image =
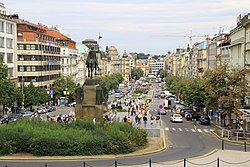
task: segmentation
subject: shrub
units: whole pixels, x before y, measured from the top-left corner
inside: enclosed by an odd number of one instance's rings
[[[0,139],[0,155],[4,155],[19,152],[26,152],[41,156],[52,156],[87,155],[110,154],[128,153],[134,151],[136,147],[146,144],[147,138],[146,140],[147,135],[143,130],[137,129],[126,123],[119,123],[105,124],[102,122],[93,123],[92,119],[87,119],[83,120],[78,120],[70,124],[62,124],[50,122],[46,122],[35,120],[21,120],[4,126],[0,126],[0,133],[2,137]]]

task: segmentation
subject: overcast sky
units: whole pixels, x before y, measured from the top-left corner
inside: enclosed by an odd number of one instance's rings
[[[154,54],[165,54],[169,51],[172,51],[179,47],[186,47],[189,42],[190,29],[197,36],[218,34],[220,27],[230,30],[231,28],[235,27],[237,15],[242,14],[243,15],[250,12],[250,0],[159,0],[41,0],[0,0],[6,7],[7,14],[18,14],[20,18],[31,22],[37,24],[38,22],[47,25],[48,27],[57,26],[61,33],[68,35],[76,42],[80,42],[85,39],[93,39],[98,40],[98,33],[100,32],[102,37],[100,44],[103,49],[107,45],[116,47],[121,54],[125,49],[128,53],[133,52],[140,52]],[[193,42],[203,40],[203,38],[197,38],[193,37]]]

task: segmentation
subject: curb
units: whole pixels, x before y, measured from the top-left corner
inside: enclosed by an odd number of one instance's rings
[[[162,136],[163,140],[163,147],[159,149],[152,151],[150,151],[142,153],[137,154],[123,155],[119,156],[119,155],[114,158],[118,158],[125,157],[137,156],[151,154],[156,153],[162,151],[166,149],[166,139],[165,132],[166,131],[162,130],[163,134]]]

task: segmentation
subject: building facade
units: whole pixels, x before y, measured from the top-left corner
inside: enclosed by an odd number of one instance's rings
[[[17,74],[20,88],[22,84],[28,85],[31,81],[36,86],[42,87],[48,89],[52,86],[54,80],[60,77],[61,70],[60,65],[60,47],[56,41],[56,38],[47,34],[47,27],[41,24],[37,25],[21,19],[19,19],[18,15],[12,15],[17,25],[17,59],[18,57],[17,64]]]
[[[16,69],[17,58],[16,53],[17,45],[16,40],[17,42],[17,35],[16,24],[13,18],[10,16],[5,15],[5,9],[4,5],[0,3],[0,62],[1,62],[6,65],[7,65],[8,69],[8,78],[14,81],[17,81],[17,67]]]
[[[60,45],[60,56],[61,72],[61,76],[65,77],[69,77],[75,82],[77,82],[77,55],[76,42],[61,33],[60,32],[57,28],[49,28],[51,29],[47,29],[47,34],[56,38],[56,42]]]

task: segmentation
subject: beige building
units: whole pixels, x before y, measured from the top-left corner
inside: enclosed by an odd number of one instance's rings
[[[26,85],[33,81],[34,86],[39,86],[48,89],[52,86],[54,80],[60,77],[61,72],[60,63],[60,47],[57,42],[55,37],[47,34],[48,27],[39,23],[38,25],[31,23],[22,19],[19,19],[18,15],[14,15],[12,16],[17,24],[17,54],[18,58],[17,63],[17,68],[18,72],[17,72],[19,83],[19,87],[21,87],[22,83]]]
[[[7,16],[6,17],[5,12],[6,14],[4,4],[0,3],[0,48],[0,62],[7,65],[8,69],[8,78],[14,81],[17,81],[17,70],[16,66],[17,60],[17,52],[16,54],[17,46],[17,42],[16,44],[17,38],[17,28],[16,24],[14,20],[11,16]]]
[[[241,19],[240,20],[235,28],[231,30],[230,34],[231,44],[230,49],[231,53],[231,57],[230,64],[234,66],[243,67],[248,68],[246,69],[250,70],[250,13],[249,13],[246,15]],[[249,81],[248,84],[250,87],[250,71],[245,78]]]

